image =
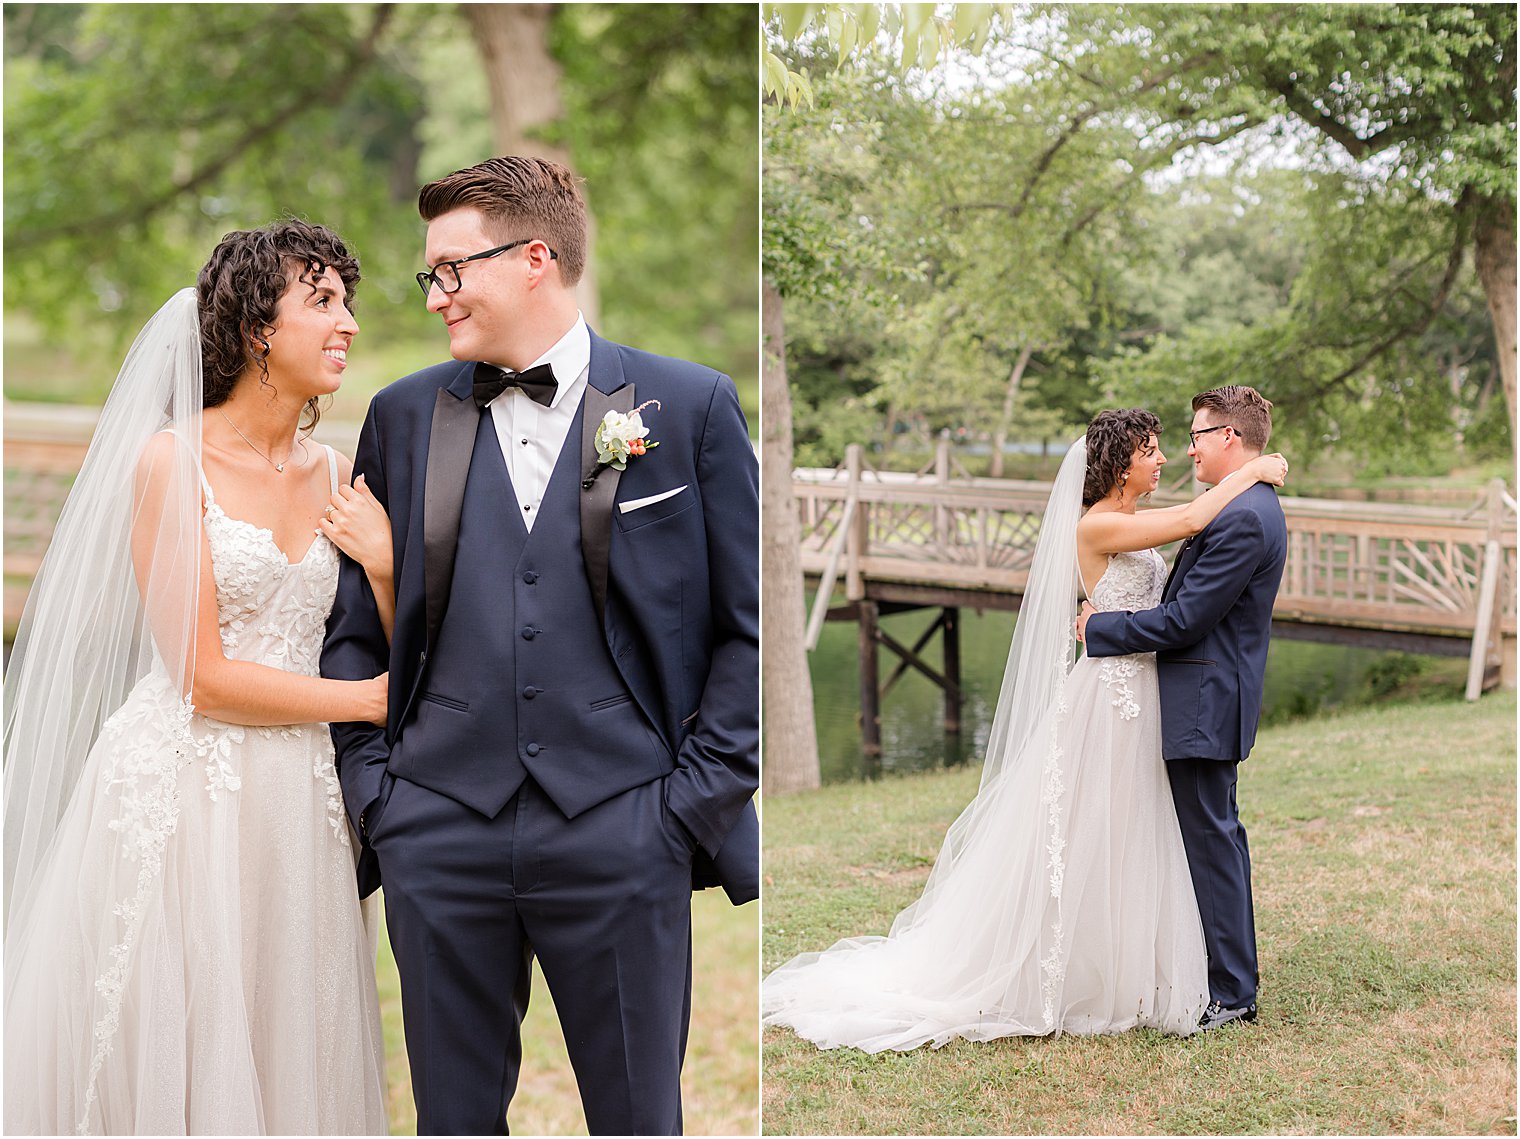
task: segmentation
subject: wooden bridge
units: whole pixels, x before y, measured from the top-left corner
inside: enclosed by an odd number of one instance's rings
[[[1045,483],[957,475],[947,443],[942,441],[933,466],[915,475],[868,469],[859,446],[851,445],[844,468],[795,470],[794,491],[802,523],[802,570],[816,590],[807,633],[811,649],[825,619],[855,621],[859,627],[863,736],[867,755],[880,754],[879,700],[910,667],[919,670],[944,691],[946,731],[959,731],[959,608],[1015,610],[1019,607],[1049,490]],[[1475,501],[1463,507],[1374,504],[1283,496],[1290,548],[1272,623],[1274,636],[1469,658],[1467,698],[1500,683],[1513,688],[1516,674],[1516,503],[1498,479]],[[933,606],[942,613],[912,647],[897,642],[878,622],[882,615]],[[878,647],[890,649],[899,661],[884,685],[879,678]],[[925,655],[937,632],[942,642],[938,668]],[[1187,500],[1188,494],[1155,494],[1158,506]],[[841,580],[845,603],[829,605]]]

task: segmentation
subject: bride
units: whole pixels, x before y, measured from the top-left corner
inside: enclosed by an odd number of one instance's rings
[[[1196,534],[1231,500],[1259,480],[1281,485],[1287,465],[1279,454],[1256,458],[1237,475],[1183,506],[1137,512],[1137,502],[1156,487],[1165,458],[1156,442],[1161,422],[1143,409],[1100,412],[1064,458],[1042,522],[977,795],[951,827],[921,898],[898,915],[887,937],[855,937],[783,964],[762,982],[763,1023],[789,1026],[824,1049],[848,1045],[869,1052],[1020,1035],[1116,1033],[1142,1025],[1181,1035],[1195,1031],[1209,1001],[1204,939],[1161,753],[1160,713],[1154,654],[1071,661],[1079,581],[1097,610],[1149,608],[1161,599],[1167,568],[1153,547]]]
[[[224,237],[192,288],[174,295],[139,334],[118,377],[27,604],[9,673],[5,722],[5,1130],[9,1133],[386,1133],[381,1031],[374,975],[375,937],[356,898],[354,857],[325,720],[385,721],[386,677],[347,683],[318,677],[318,658],[339,569],[334,539],[366,559],[377,593],[389,589],[388,545],[361,488],[347,488],[349,461],[307,440],[319,397],[337,390],[357,326],[348,308],[359,265],[330,230],[294,219]]]

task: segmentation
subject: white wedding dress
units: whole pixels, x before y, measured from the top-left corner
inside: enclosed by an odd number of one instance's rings
[[[1160,710],[1154,654],[1078,660],[1028,742],[1029,753],[1003,765],[957,821],[920,900],[898,916],[888,937],[847,938],[824,952],[799,955],[766,978],[761,989],[763,1023],[790,1027],[822,1048],[850,1046],[869,1052],[1020,1035],[1117,1033],[1143,1025],[1179,1035],[1193,1032],[1208,1003],[1206,957],[1199,916],[1161,752]],[[1159,555],[1150,550],[1115,555],[1091,594],[1098,610],[1139,610],[1159,603],[1167,569]]]
[[[5,1129],[7,1133],[266,1134],[385,1134],[382,1040],[374,973],[375,931],[367,927],[355,889],[354,860],[327,726],[243,727],[194,714],[159,662],[105,725],[51,849],[35,903],[9,935],[5,1005]],[[204,524],[211,555],[225,655],[314,677],[338,577],[338,553],[326,537],[318,536],[299,563],[288,562],[268,531],[225,515],[206,486]]]

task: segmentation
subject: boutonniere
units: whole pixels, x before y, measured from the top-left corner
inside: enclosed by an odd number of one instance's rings
[[[649,400],[626,414],[614,410],[608,411],[597,428],[594,438],[599,463],[608,465],[621,472],[626,469],[629,458],[643,455],[660,443],[647,439],[649,429],[644,425],[640,412],[651,404],[659,409],[661,405],[658,400]]]

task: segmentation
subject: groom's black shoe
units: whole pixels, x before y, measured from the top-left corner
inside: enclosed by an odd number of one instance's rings
[[[1206,1030],[1236,1021],[1254,1022],[1258,1016],[1255,1002],[1240,1008],[1225,1008],[1218,1002],[1212,1002],[1199,1020],[1199,1030]]]

